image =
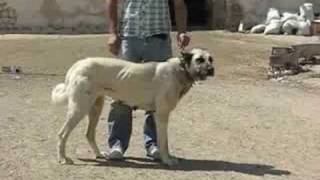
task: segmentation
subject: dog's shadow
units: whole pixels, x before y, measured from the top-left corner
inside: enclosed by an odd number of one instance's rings
[[[125,161],[110,161],[102,159],[86,159],[80,158],[79,160],[84,162],[89,163],[95,166],[114,167],[126,168],[149,169],[162,169],[184,171],[216,171],[235,172],[258,176],[271,175],[281,176],[284,175],[291,175],[290,171],[284,170],[275,169],[273,166],[269,165],[258,164],[238,163],[228,162],[224,161],[208,160],[184,159],[180,159],[179,164],[173,167],[169,167],[153,161],[153,160],[145,158],[128,157]]]

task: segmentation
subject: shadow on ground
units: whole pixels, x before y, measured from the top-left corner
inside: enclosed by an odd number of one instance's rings
[[[282,170],[274,169],[274,167],[269,165],[256,164],[238,163],[228,162],[224,161],[208,160],[180,159],[179,165],[173,167],[169,167],[155,162],[149,159],[143,158],[128,157],[125,161],[109,161],[102,159],[88,159],[80,158],[79,160],[84,162],[89,163],[94,166],[115,167],[126,168],[149,169],[162,169],[184,171],[222,171],[229,172],[227,171],[242,173],[246,174],[259,176],[270,175],[282,176],[283,175],[290,175],[291,173],[286,170]],[[83,165],[82,163],[77,165]]]

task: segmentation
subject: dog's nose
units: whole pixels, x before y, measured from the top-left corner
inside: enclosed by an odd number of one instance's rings
[[[208,69],[207,75],[210,76],[214,76],[215,72],[214,68],[209,68],[211,69]]]

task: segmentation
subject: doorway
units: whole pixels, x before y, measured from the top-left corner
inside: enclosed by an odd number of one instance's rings
[[[195,30],[200,30],[211,29],[212,6],[212,0],[185,0],[187,6],[188,14],[188,29]],[[169,0],[170,11],[171,15],[171,20],[174,28],[176,24],[174,10],[174,0]]]

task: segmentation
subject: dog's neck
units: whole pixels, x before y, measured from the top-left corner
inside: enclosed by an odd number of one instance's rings
[[[191,75],[188,70],[187,67],[188,66],[186,62],[182,59],[182,57],[179,58],[180,62],[180,66],[182,71],[183,71],[186,78],[191,84],[194,84],[196,81]]]

